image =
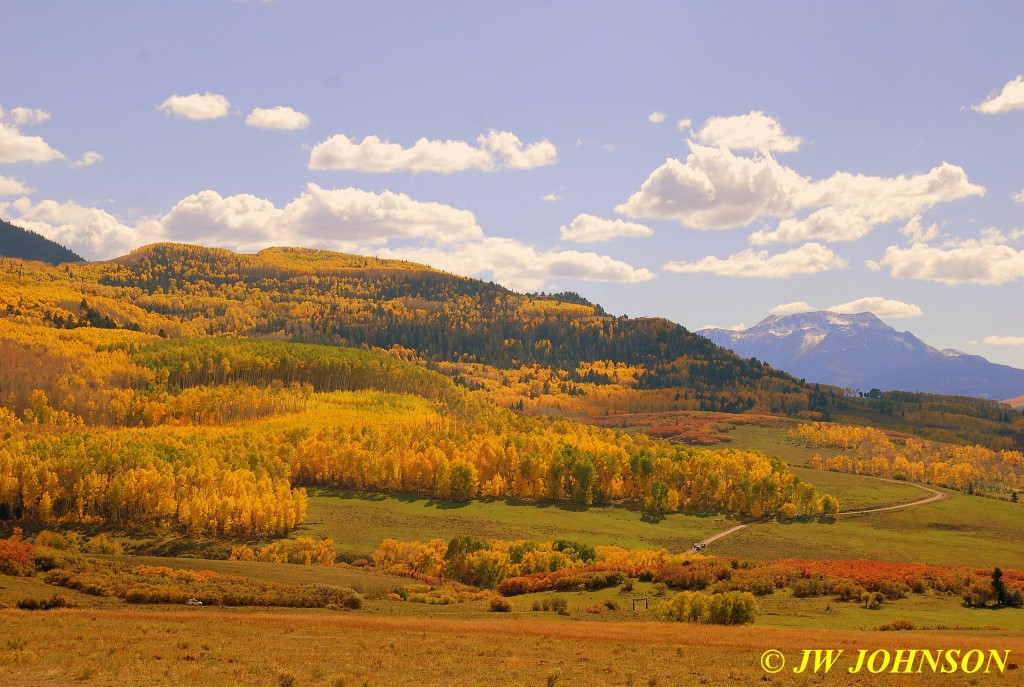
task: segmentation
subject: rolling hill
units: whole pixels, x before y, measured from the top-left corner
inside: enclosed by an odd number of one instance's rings
[[[299,248],[270,248],[253,255],[184,244],[154,244],[108,262],[64,264],[57,268],[0,259],[0,354],[23,361],[0,386],[15,394],[12,407],[21,415],[31,407],[33,390],[45,390],[51,407],[67,407],[73,416],[100,417],[104,411],[86,408],[95,385],[86,373],[98,350],[166,339],[246,338],[368,349],[438,372],[500,407],[535,414],[577,417],[685,411],[746,412],[881,425],[946,441],[971,441],[995,447],[1010,447],[1018,434],[1019,416],[993,401],[906,393],[872,400],[845,394],[842,388],[807,384],[772,365],[736,355],[666,319],[616,317],[576,294],[519,294],[492,283],[454,275],[413,263]],[[140,382],[122,368],[95,374],[124,378],[118,385],[127,390]],[[29,379],[22,370],[38,370]]]

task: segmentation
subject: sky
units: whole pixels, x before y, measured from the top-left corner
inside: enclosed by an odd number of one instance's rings
[[[751,326],[767,316],[809,310],[867,311],[939,348],[953,348],[1024,369],[1024,2],[863,2],[583,2],[204,0],[193,2],[0,0],[0,217],[62,243],[90,260],[109,259],[151,242],[178,241],[253,252],[275,245],[304,246],[412,260],[527,292],[575,291],[617,315],[666,317],[689,328]]]

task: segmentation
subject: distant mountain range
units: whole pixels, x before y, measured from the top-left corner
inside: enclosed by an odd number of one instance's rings
[[[925,343],[909,332],[899,332],[871,313],[843,314],[826,311],[767,317],[754,326],[742,331],[708,328],[696,332],[746,358],[753,357],[808,381],[862,390],[900,390],[1004,400],[1024,394],[1024,370],[992,363],[981,357],[950,349],[939,350]]]
[[[51,264],[59,264],[67,262],[83,262],[83,258],[72,251],[34,232],[18,227],[0,219],[0,256],[45,262]]]

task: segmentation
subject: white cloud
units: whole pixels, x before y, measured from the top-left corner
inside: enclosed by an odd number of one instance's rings
[[[60,203],[48,199],[33,205],[28,199],[24,198],[13,203],[12,207],[20,213],[17,222],[19,226],[36,232],[78,253],[87,259],[104,259],[123,254],[143,243],[160,240],[161,231],[159,226],[151,222],[143,222],[133,228],[120,223],[116,218],[103,210],[85,207],[71,201]]]
[[[540,199],[546,202],[556,202],[561,199],[561,196],[553,193],[549,193],[541,196]]]
[[[855,314],[865,312],[870,312],[881,318],[894,318],[919,317],[923,315],[921,308],[916,305],[877,296],[859,298],[846,303],[831,306],[826,310],[844,314]]]
[[[1012,195],[1012,198],[1015,202],[1024,204],[1024,188],[1022,190]]]
[[[269,109],[256,107],[247,117],[245,123],[250,126],[263,129],[292,130],[302,129],[308,127],[310,123],[309,117],[303,113],[286,106],[277,106]]]
[[[568,226],[562,226],[560,230],[560,239],[582,243],[601,242],[608,241],[618,237],[648,237],[654,234],[652,229],[640,224],[618,220],[608,220],[588,214],[578,214]]]
[[[846,263],[826,247],[815,243],[808,243],[803,246],[780,254],[770,255],[765,251],[755,252],[749,249],[734,254],[725,259],[709,256],[693,263],[673,262],[665,264],[663,270],[680,273],[704,273],[722,276],[754,278],[787,278],[795,275],[810,274],[846,267]]]
[[[714,324],[707,324],[693,331],[698,332],[709,329],[715,329],[729,331],[740,332],[745,331],[748,327],[742,322],[735,325],[727,327],[721,326]]]
[[[795,301],[776,306],[769,311],[773,314],[787,315],[805,312],[810,312],[816,310],[814,307],[803,301]]]
[[[27,125],[38,124],[49,120],[51,117],[50,113],[40,109],[25,108],[20,106],[14,108],[5,115],[3,109],[0,107],[0,116],[8,121],[17,127]]]
[[[649,122],[655,124],[660,124],[665,121],[667,116],[665,112],[658,111],[654,111],[649,114],[648,119]]]
[[[272,246],[304,246],[412,260],[466,275],[487,276],[513,289],[541,290],[553,279],[636,283],[656,278],[650,270],[633,266],[609,256],[571,250],[543,250],[510,238],[484,236],[472,213],[437,203],[415,201],[403,194],[389,192],[375,193],[352,188],[326,189],[309,183],[302,193],[279,209],[271,201],[244,193],[225,197],[209,189],[182,199],[165,216],[144,219],[129,227],[102,210],[47,200],[34,205],[26,197],[0,206],[0,211],[11,209],[21,214],[17,223],[63,244],[90,259],[106,259],[123,254],[140,245],[157,241],[177,241],[217,246],[248,253]],[[390,245],[394,241],[417,245]]]
[[[64,155],[52,147],[42,137],[25,135],[15,126],[0,122],[0,163],[8,164],[25,162],[38,163],[64,159]]]
[[[678,131],[684,132],[690,129],[692,125],[692,120],[689,118],[682,118],[677,121],[676,126]]]
[[[81,168],[90,166],[103,160],[102,155],[95,151],[86,151],[79,160],[69,165],[73,168]]]
[[[881,262],[868,264],[869,268],[878,269],[887,265],[893,278],[930,281],[953,285],[962,284],[999,285],[1012,282],[1024,276],[1024,252],[996,241],[999,237],[989,234],[977,239],[955,240],[937,248],[923,243],[916,243],[907,248],[889,246]]]
[[[944,162],[926,173],[912,176],[883,177],[837,173],[826,179],[808,186],[802,200],[805,207],[822,207],[804,219],[788,218],[781,220],[774,231],[756,231],[749,238],[753,245],[764,245],[773,242],[800,242],[810,240],[839,241],[855,241],[870,233],[876,226],[900,219],[912,218],[940,203],[984,195],[985,189],[969,182],[966,174],[961,167]],[[914,230],[912,225],[904,229]]]
[[[687,226],[699,229],[720,229],[744,226],[763,216],[788,216],[805,204],[804,198],[811,181],[778,164],[771,156],[742,157],[722,148],[703,146],[689,141],[690,153],[684,163],[672,158],[653,171],[641,188],[624,203],[614,208],[617,213],[636,218],[675,219]]]
[[[1014,346],[1024,346],[1024,336],[986,336],[982,343],[993,345]]]
[[[550,279],[572,279],[603,282],[636,283],[653,279],[656,275],[644,268],[637,269],[626,263],[604,255],[574,251],[542,251],[511,238],[490,237],[480,241],[468,242],[449,249],[433,247],[384,249],[371,251],[376,256],[403,259],[427,264],[456,273],[476,276],[489,275],[496,281],[509,288],[521,291],[534,291],[544,288]]]
[[[368,136],[358,143],[344,135],[335,135],[313,147],[308,164],[310,170],[345,170],[376,173],[383,173],[401,171],[451,173],[474,169],[492,171],[505,168],[518,169],[531,169],[555,164],[557,160],[557,148],[546,139],[525,146],[513,133],[492,130],[477,137],[477,147],[464,141],[419,139],[410,149],[385,141],[375,136]]]
[[[203,94],[196,93],[186,96],[172,95],[156,108],[168,115],[173,115],[192,120],[206,120],[222,118],[229,114],[230,104],[225,96],[218,94],[207,92]]]
[[[10,206],[20,213],[19,223],[69,247],[90,259],[106,259],[120,255],[144,243],[169,240],[219,246],[242,252],[259,250],[271,246],[294,245],[349,251],[381,246],[394,239],[416,239],[442,245],[483,239],[483,234],[472,213],[441,204],[415,201],[405,195],[386,191],[378,194],[356,189],[324,189],[310,183],[301,194],[281,209],[270,201],[246,194],[224,197],[209,189],[182,199],[164,217],[142,220],[132,227],[123,224],[103,210],[47,200],[34,205],[23,197]]]
[[[1005,84],[1000,93],[991,95],[981,103],[973,106],[972,109],[978,112],[988,114],[997,114],[1017,110],[1024,109],[1024,74],[1019,76]]]
[[[34,191],[20,181],[12,177],[0,175],[0,196],[21,196],[30,194]]]
[[[310,182],[303,193],[280,209],[267,200],[246,194],[223,197],[211,189],[182,199],[161,221],[168,235],[178,240],[191,241],[246,251],[257,250],[271,246],[294,245],[351,251],[361,246],[383,245],[390,239],[421,239],[443,244],[482,238],[483,234],[471,212],[438,203],[416,201],[403,194],[386,191],[379,194],[354,188],[326,189]]]
[[[910,219],[940,203],[985,195],[984,187],[970,183],[963,168],[944,162],[923,174],[882,177],[838,172],[822,180],[811,179],[777,162],[771,155],[771,150],[796,150],[800,139],[787,137],[777,121],[757,111],[745,116],[710,118],[695,138],[710,145],[687,141],[690,152],[684,163],[672,157],[652,172],[639,190],[614,211],[633,218],[672,219],[694,229],[722,229],[742,227],[773,218],[780,219],[774,229],[759,229],[749,236],[753,246],[777,242],[803,243],[858,240],[881,224]],[[755,149],[751,155],[738,155],[734,150]]]
[[[275,245],[300,245],[411,260],[465,275],[488,275],[505,286],[522,290],[542,289],[550,279],[574,279],[631,283],[655,278],[649,270],[636,268],[608,256],[572,251],[544,251],[510,238],[485,237],[472,213],[440,204],[415,201],[402,194],[387,192],[377,194],[352,188],[328,190],[309,183],[305,191],[283,208],[277,208],[269,201],[246,195],[223,197],[209,190],[182,200],[160,221],[164,234],[172,239],[219,246],[249,252]],[[418,240],[417,246],[390,246],[390,240]]]
[[[774,231],[760,230],[752,233],[749,238],[751,245],[765,245],[775,242],[797,242],[811,239],[829,241],[855,241],[870,233],[875,225],[858,212],[840,210],[831,206],[812,213],[804,219],[788,218],[780,220]]]
[[[696,139],[704,144],[736,150],[745,150],[791,152],[798,150],[801,143],[801,138],[786,135],[780,122],[760,111],[753,111],[744,115],[708,118],[700,132],[696,132]]]
[[[912,243],[925,243],[937,237],[939,232],[937,224],[934,223],[927,228],[922,228],[921,215],[916,215],[900,230]]]

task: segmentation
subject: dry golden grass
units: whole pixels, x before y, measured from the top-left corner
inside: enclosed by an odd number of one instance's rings
[[[1020,671],[973,675],[850,675],[839,669],[822,678],[784,672],[768,677],[760,667],[760,655],[767,649],[780,649],[793,665],[804,648],[865,649],[955,648],[1012,650],[1011,662],[1024,655],[1024,639],[1017,632],[851,632],[755,627],[714,627],[642,622],[589,622],[576,618],[541,619],[525,614],[470,620],[391,617],[367,614],[289,611],[228,611],[203,608],[202,609],[65,610],[38,613],[0,611],[0,670],[5,684],[15,687],[94,684],[111,685],[281,685],[285,687],[375,685],[524,685],[590,686],[609,685],[807,685],[812,681],[828,685],[1019,685]]]

